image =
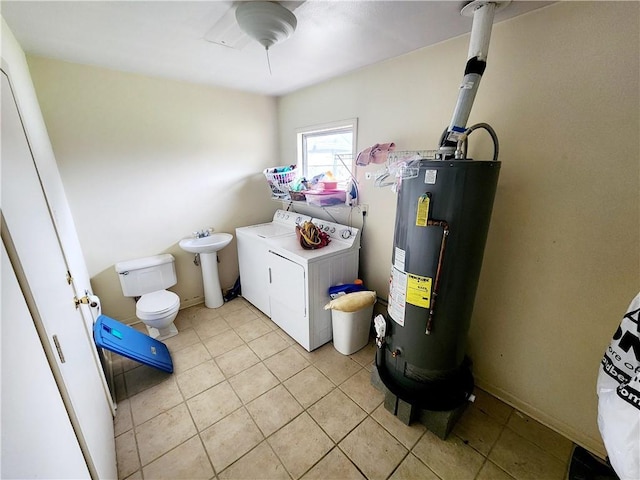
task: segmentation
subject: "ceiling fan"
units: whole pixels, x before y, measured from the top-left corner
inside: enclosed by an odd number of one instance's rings
[[[306,2],[302,1],[284,1],[280,2],[264,1],[244,1],[240,0],[233,2],[229,9],[211,28],[203,37],[206,41],[237,50],[241,50],[253,40],[257,41],[267,49],[274,44],[286,39],[294,32],[297,25],[297,20],[293,11]]]

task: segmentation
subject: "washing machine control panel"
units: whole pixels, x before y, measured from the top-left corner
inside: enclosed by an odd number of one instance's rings
[[[316,226],[319,229],[329,236],[332,240],[336,239],[347,243],[352,244],[356,241],[359,230],[356,228],[316,218],[312,219],[312,221]]]
[[[282,210],[277,210],[274,215],[273,222],[281,225],[290,226],[293,231],[296,225],[300,225],[307,221],[311,221],[311,217],[295,212],[288,211]]]

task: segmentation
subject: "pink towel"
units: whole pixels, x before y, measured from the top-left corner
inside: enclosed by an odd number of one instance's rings
[[[376,144],[360,152],[357,157],[356,164],[360,166],[365,166],[371,163],[380,164],[386,162],[388,157],[388,153],[395,149],[395,143],[392,142],[384,144]]]

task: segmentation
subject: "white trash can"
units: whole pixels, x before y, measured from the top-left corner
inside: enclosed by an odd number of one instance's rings
[[[347,355],[353,354],[367,345],[369,338],[369,334],[372,320],[373,308],[373,304],[353,312],[346,312],[332,309],[332,318],[333,343],[336,350],[342,354]]]

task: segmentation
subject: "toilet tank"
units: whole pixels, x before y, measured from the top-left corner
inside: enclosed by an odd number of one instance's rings
[[[176,276],[174,258],[171,254],[162,254],[128,261],[119,262],[115,264],[115,269],[118,274],[124,296],[131,297],[137,297],[154,291],[163,290],[176,284],[177,280]]]

